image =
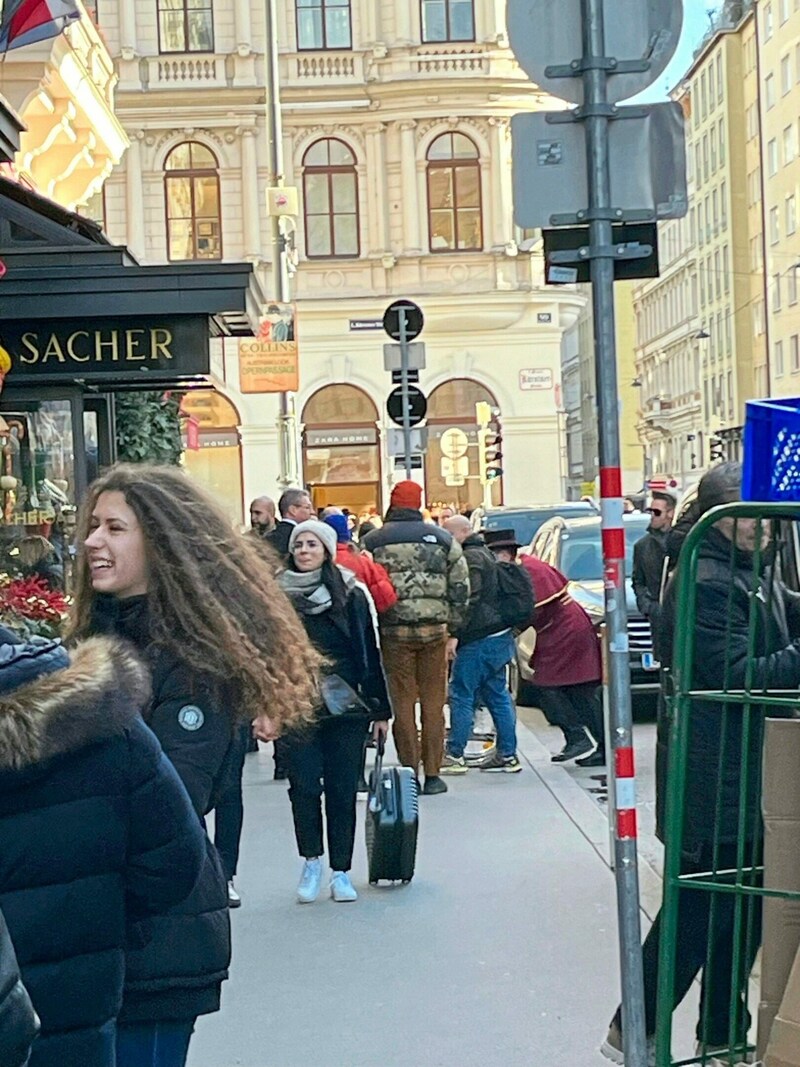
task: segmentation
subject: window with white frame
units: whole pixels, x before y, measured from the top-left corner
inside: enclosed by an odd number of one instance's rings
[[[783,132],[783,160],[784,166],[792,162],[796,156],[796,134],[794,125],[788,125]]]
[[[790,337],[790,369],[791,373],[797,373],[800,369],[800,339],[796,333]]]
[[[775,206],[770,209],[769,216],[769,236],[770,244],[774,246],[778,244],[780,240],[779,215],[778,207]]]
[[[791,269],[787,274],[787,302],[789,306],[793,306],[797,304],[798,296],[798,287],[797,272],[795,269]]]
[[[766,109],[769,110],[775,106],[776,101],[775,86],[775,80],[774,75],[770,74],[766,76],[764,83]]]
[[[767,149],[768,173],[770,177],[774,176],[777,172],[779,163],[778,158],[778,146],[777,141],[774,137],[768,143]]]
[[[779,377],[783,376],[785,371],[784,363],[783,340],[775,341],[774,348],[774,366],[775,376]]]
[[[794,194],[791,194],[786,197],[785,204],[785,231],[787,236],[795,233],[797,228],[796,209],[796,198]]]
[[[765,5],[763,16],[764,36],[765,40],[770,40],[773,34],[774,29],[773,20],[773,13],[772,4],[771,2]]]
[[[787,55],[781,58],[781,92],[782,96],[786,95],[791,91],[792,85],[792,80],[791,57]]]

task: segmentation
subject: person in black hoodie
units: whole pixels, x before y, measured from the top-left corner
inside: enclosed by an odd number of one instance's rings
[[[696,646],[691,687],[699,692],[750,690],[768,692],[800,689],[800,641],[792,623],[788,593],[771,570],[768,523],[762,523],[761,571],[755,572],[757,520],[722,518],[710,528],[699,547],[694,633]],[[760,771],[766,707],[753,706],[747,729],[741,707],[699,699],[691,705],[687,764],[683,795],[684,817],[681,865],[683,875],[736,868],[739,843],[748,862],[762,833],[759,820],[761,784]],[[735,1020],[731,1019],[734,935],[734,903],[732,894],[717,900],[713,929],[710,914],[712,893],[682,892],[677,927],[674,1007],[681,1003],[699,972],[703,970],[697,1039],[703,1051],[727,1047],[732,1022],[744,1043],[750,1022],[746,1007],[740,1000]],[[714,507],[741,500],[742,466],[730,461],[709,470],[698,485],[696,520]],[[643,946],[646,1030],[652,1044],[655,1025],[661,917],[659,913]],[[681,560],[666,590],[660,619],[662,666],[672,668],[678,590],[684,570]],[[657,835],[664,841],[669,729],[663,699],[660,708],[656,775]],[[617,1010],[603,1052],[615,1062],[622,1062],[621,1012]],[[756,914],[750,939],[751,956],[743,962],[749,971],[759,944],[759,920]],[[746,753],[751,772],[742,791],[742,765]],[[751,605],[754,611],[755,632],[751,658],[750,643]],[[710,939],[711,973],[705,973]]]
[[[357,790],[361,772],[363,745],[368,723],[372,721],[374,739],[387,734],[391,710],[374,623],[366,593],[350,571],[335,564],[337,540],[335,530],[327,523],[311,520],[295,526],[290,539],[291,564],[279,579],[304,625],[313,645],[326,657],[325,673],[342,680],[359,699],[362,709],[338,714],[332,704],[320,708],[316,724],[288,735],[285,748],[298,850],[305,861],[297,894],[298,903],[312,903],[321,889],[323,844],[321,796],[324,788],[330,868],[330,894],[336,902],[352,902],[358,898],[349,876],[355,839]]]
[[[273,578],[273,566],[253,540],[234,532],[226,516],[184,472],[173,468],[119,465],[92,485],[80,517],[73,637],[97,632],[125,636],[142,653],[151,670],[153,697],[144,715],[185,785],[200,819],[211,811],[229,778],[230,763],[237,757],[235,741],[241,722],[269,722],[270,738],[283,727],[311,720],[315,699],[315,676],[320,660]],[[148,924],[148,944],[128,954],[125,995],[118,1029],[117,1066],[183,1067],[197,1015],[217,1011],[231,956],[227,887],[215,848],[207,841],[205,868],[191,896],[168,914]]]
[[[145,942],[151,922],[188,896],[200,875],[205,853],[203,830],[180,780],[139,713],[149,699],[149,676],[130,648],[107,638],[92,638],[76,646],[70,655],[56,642],[15,643],[15,637],[0,631],[0,902],[18,958],[23,980],[42,1024],[29,1067],[116,1067],[115,1030],[122,1004],[126,945]],[[2,1012],[0,1048],[6,1035]]]
[[[27,991],[22,982],[14,948],[3,915],[0,911],[0,1062],[7,1067],[24,1067],[28,1064],[31,1045],[39,1030],[39,1021]]]

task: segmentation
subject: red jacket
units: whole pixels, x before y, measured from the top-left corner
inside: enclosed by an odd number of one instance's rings
[[[352,571],[356,576],[368,589],[373,598],[378,614],[384,613],[396,604],[398,596],[386,570],[382,565],[374,562],[368,554],[359,553],[352,544],[339,542],[337,548],[336,563]]]
[[[590,682],[600,683],[602,675],[600,643],[592,622],[582,607],[568,595],[567,580],[557,569],[533,556],[525,555],[521,560],[533,583],[536,602],[533,624],[536,631],[536,642],[530,665],[534,670],[533,684],[545,687],[557,687]]]

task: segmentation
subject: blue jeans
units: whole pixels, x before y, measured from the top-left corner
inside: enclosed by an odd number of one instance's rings
[[[118,1024],[117,1039],[117,1067],[185,1067],[190,1040],[194,1029],[195,1019],[180,1021],[168,1021],[134,1024]]]
[[[516,713],[506,682],[505,668],[515,655],[515,643],[511,631],[487,637],[458,648],[449,683],[450,733],[447,747],[448,755],[462,757],[471,732],[477,698],[480,694],[491,714],[497,734],[498,753],[505,758],[516,753]]]

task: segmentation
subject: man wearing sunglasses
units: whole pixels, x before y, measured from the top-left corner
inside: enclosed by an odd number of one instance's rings
[[[657,637],[657,623],[660,611],[659,602],[668,534],[673,522],[677,499],[668,491],[659,490],[653,492],[650,505],[647,509],[651,520],[646,534],[634,545],[632,582],[638,609],[650,621],[654,642],[654,653],[658,658]]]

